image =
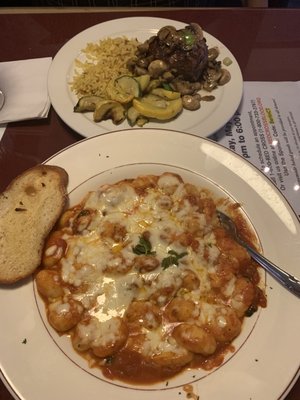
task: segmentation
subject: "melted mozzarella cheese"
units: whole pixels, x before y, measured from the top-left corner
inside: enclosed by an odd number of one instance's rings
[[[70,304],[68,303],[63,303],[59,301],[58,302],[52,303],[49,308],[50,310],[55,312],[57,314],[64,314],[69,312],[71,308]]]
[[[185,349],[179,346],[176,341],[172,336],[166,336],[164,331],[161,327],[155,330],[146,331],[145,336],[146,336],[141,349],[142,354],[146,357],[152,357],[152,356],[171,353],[176,354],[180,354],[185,353]]]
[[[208,325],[212,323],[216,317],[217,311],[216,312],[216,307],[215,305],[204,302],[202,302],[201,305],[200,321],[202,325]]]
[[[159,178],[157,183],[159,188],[160,188],[166,191],[169,191],[169,189],[175,187],[175,188],[181,185],[181,181],[178,176],[168,173],[163,173]]]
[[[141,278],[139,277],[137,273],[132,273],[125,276],[118,277],[114,279],[112,278],[105,277],[103,281],[102,289],[102,293],[97,299],[97,305],[91,313],[91,315],[96,316],[98,320],[103,321],[109,320],[112,317],[120,316],[122,318],[129,305],[135,297],[137,295],[138,289],[142,284]]]
[[[62,280],[77,287],[84,285],[84,292],[77,291],[76,298],[80,300],[85,308],[92,308],[91,314],[103,321],[115,316],[123,316],[126,309],[133,299],[147,299],[157,291],[172,286],[176,292],[182,284],[182,273],[187,268],[192,269],[200,278],[202,292],[208,291],[210,287],[207,272],[207,262],[203,257],[205,244],[209,245],[209,258],[211,262],[217,257],[218,253],[213,234],[207,235],[199,244],[198,251],[191,251],[181,244],[175,239],[185,232],[187,218],[196,220],[200,228],[205,224],[205,217],[197,212],[194,207],[186,200],[182,201],[186,193],[184,185],[177,176],[170,174],[163,174],[158,180],[158,188],[149,188],[142,197],[137,195],[132,186],[125,182],[112,186],[107,186],[96,192],[90,192],[86,198],[83,206],[97,211],[87,230],[80,235],[68,238],[68,256],[62,259]],[[149,273],[139,274],[135,271],[127,274],[134,262],[136,255],[133,251],[133,247],[137,245],[142,234],[145,230],[149,232],[153,251],[160,264],[168,255],[171,250],[179,254],[187,252],[187,256],[180,260],[181,266],[173,265],[164,270],[160,267],[154,271]],[[105,221],[114,225],[121,224],[127,231],[125,243],[114,243],[112,238],[103,237],[105,230]],[[157,300],[164,303],[164,293]],[[147,285],[141,284],[142,279]]]
[[[103,212],[110,213],[118,211],[121,212],[130,212],[135,206],[139,199],[135,191],[130,185],[124,183],[119,185],[109,187],[108,189],[100,193],[98,201],[97,208]]]
[[[220,254],[212,226],[207,224],[206,217],[197,208],[188,201],[186,187],[176,175],[164,174],[157,180],[157,186],[144,190],[142,195],[138,195],[129,180],[110,186],[106,186],[95,192],[90,192],[82,204],[83,209],[92,209],[92,219],[85,229],[74,234],[65,235],[67,246],[67,253],[61,260],[61,277],[64,282],[77,288],[74,292],[68,291],[67,295],[81,303],[91,318],[89,323],[78,323],[78,335],[82,343],[91,343],[95,346],[113,342],[117,334],[119,321],[118,317],[122,318],[133,301],[147,301],[154,298],[158,307],[163,307],[176,295],[187,300],[192,300],[195,306],[192,315],[199,325],[209,325],[215,320],[221,328],[227,321],[218,310],[218,306],[205,301],[211,290],[209,274],[215,271],[215,264]],[[165,321],[158,327],[153,313],[145,313],[144,317],[154,329],[143,328],[144,339],[140,352],[147,357],[165,352],[178,353],[183,351],[171,335],[172,327]],[[133,251],[146,231],[151,245],[151,255],[158,260],[158,267],[148,272],[140,272],[135,265],[137,254]],[[188,291],[183,285],[184,273],[193,271],[200,282],[200,286]],[[178,255],[187,253],[163,269],[162,262],[174,253]],[[223,289],[224,296],[230,296],[236,286],[233,278]],[[55,306],[58,312],[66,312],[69,305],[61,302]],[[192,237],[195,242],[191,245],[183,245],[184,241],[180,237]],[[46,254],[51,255],[55,248],[49,247]],[[114,229],[121,229],[121,235],[115,235]]]

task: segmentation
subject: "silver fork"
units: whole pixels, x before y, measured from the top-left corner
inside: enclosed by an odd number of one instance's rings
[[[222,224],[235,239],[239,244],[245,248],[253,259],[258,263],[274,278],[282,285],[288,290],[299,298],[300,298],[300,280],[285,271],[277,266],[260,254],[246,243],[247,242],[243,241],[239,235],[235,224],[231,218],[219,210],[217,210],[217,214],[219,219]]]

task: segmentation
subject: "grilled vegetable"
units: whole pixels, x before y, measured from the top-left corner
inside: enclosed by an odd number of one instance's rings
[[[88,96],[84,96],[79,99],[77,103],[74,107],[74,112],[82,113],[84,112],[95,111],[97,103],[103,100],[103,98],[99,96],[89,95]]]
[[[153,94],[168,100],[173,100],[178,99],[181,95],[180,93],[175,91],[169,90],[167,90],[163,88],[156,88],[151,91],[152,95]]]
[[[138,82],[134,77],[124,75],[116,79],[111,80],[108,84],[106,91],[110,99],[118,102],[124,104],[131,102],[134,98],[140,96],[140,87]]]
[[[140,75],[142,76],[135,77],[135,79],[139,84],[141,93],[142,92],[144,92],[147,88],[150,82],[150,80],[151,78],[149,74],[143,74],[145,75]]]
[[[166,120],[170,119],[174,117],[181,112],[183,107],[182,105],[182,101],[180,97],[174,100],[166,100],[158,96],[152,95],[148,95],[140,99],[133,99],[133,107],[137,110],[139,114],[149,118],[154,118],[160,120]]]
[[[95,122],[99,122],[103,120],[112,119],[113,123],[117,125],[121,123],[125,120],[125,108],[119,103],[115,101],[109,100],[104,100],[96,104],[96,108],[94,112],[94,120]]]
[[[127,111],[127,119],[130,126],[134,126],[135,125],[137,120],[140,115],[140,114],[132,105]]]

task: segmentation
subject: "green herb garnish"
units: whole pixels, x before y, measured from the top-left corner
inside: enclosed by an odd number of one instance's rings
[[[246,309],[245,316],[247,317],[251,317],[257,310],[258,309],[256,305],[252,304],[252,306],[251,304],[247,310]]]
[[[105,365],[111,365],[113,363],[114,357],[113,356],[109,356],[105,358]]]
[[[149,240],[143,236],[141,236],[137,245],[132,248],[134,253],[138,255],[154,255],[157,253],[154,251],[152,251],[152,246]]]
[[[79,218],[85,216],[90,215],[90,210],[86,209],[82,209],[84,210],[81,210],[77,216],[77,218]]]
[[[162,87],[166,90],[170,91],[174,91],[173,90],[170,84],[168,83],[162,83]]]
[[[179,31],[179,33],[183,42],[183,49],[187,51],[192,49],[196,42],[196,36],[194,32],[193,32],[189,29],[183,29]]]
[[[162,269],[165,269],[171,266],[171,265],[175,265],[178,266],[179,260],[188,254],[189,253],[185,252],[179,254],[175,251],[173,250],[169,250],[168,253],[170,255],[162,260]]]

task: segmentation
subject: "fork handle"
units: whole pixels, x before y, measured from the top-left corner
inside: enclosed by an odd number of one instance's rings
[[[291,275],[277,266],[260,254],[253,249],[247,244],[243,243],[249,253],[253,259],[257,262],[266,270],[280,283],[289,290],[293,294],[300,298],[300,281],[295,277]]]

